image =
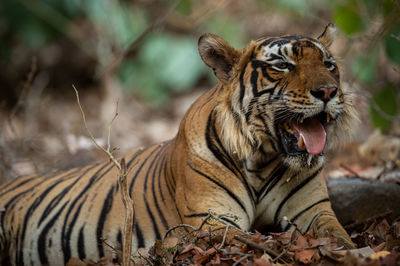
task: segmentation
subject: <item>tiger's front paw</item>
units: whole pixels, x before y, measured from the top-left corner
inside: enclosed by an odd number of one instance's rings
[[[353,249],[357,246],[352,242],[350,237],[345,230],[340,224],[335,216],[331,215],[322,215],[313,223],[312,228],[315,234],[320,237],[327,237],[334,236],[338,241],[338,245],[343,247],[347,249]]]

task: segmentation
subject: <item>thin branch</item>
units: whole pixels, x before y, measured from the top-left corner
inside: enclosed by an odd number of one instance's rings
[[[110,151],[111,147],[110,142],[111,136],[111,132],[112,124],[117,117],[118,116],[118,112],[119,100],[117,100],[116,104],[116,108],[114,116],[109,125],[108,129],[107,146],[107,151],[112,154],[112,151]]]
[[[90,138],[96,146],[97,147],[105,153],[107,154],[110,159],[119,170],[121,170],[121,166],[120,164],[110,152],[98,144],[89,128],[88,127],[85,114],[81,105],[78,91],[74,85],[72,85],[76,95],[78,105],[81,112],[82,117],[85,128]],[[117,115],[115,115],[112,121],[114,121],[114,120]],[[112,129],[108,130],[111,131],[111,130]]]
[[[107,239],[102,239],[102,242],[107,246],[113,250],[117,255],[118,256],[120,257],[122,253],[120,250],[118,250],[109,243],[108,244]]]
[[[106,149],[99,145],[96,141],[93,135],[89,129],[87,125],[86,118],[85,114],[81,105],[78,92],[74,85],[71,85],[75,91],[78,105],[80,109],[82,116],[83,121],[85,128],[94,144],[101,150],[108,155],[108,156],[113,163],[119,170],[118,175],[118,183],[121,188],[122,200],[125,207],[125,213],[124,234],[123,239],[122,262],[122,266],[129,266],[134,262],[131,257],[132,247],[133,230],[134,218],[134,204],[132,199],[129,194],[129,191],[127,183],[127,179],[128,171],[126,165],[124,157],[118,162],[112,154],[110,150],[110,139],[112,123],[116,118],[118,114],[118,100],[117,102],[116,111],[114,116],[108,127],[108,148]]]
[[[197,229],[191,225],[185,224],[179,224],[177,225],[176,225],[168,229],[166,233],[164,235],[163,239],[165,239],[168,235],[169,233],[178,228],[183,227],[187,227],[193,230],[193,231],[197,231],[199,229]]]
[[[125,215],[124,230],[122,258],[122,265],[127,266],[131,265],[131,259],[132,243],[133,231],[134,209],[134,205],[133,201],[130,196],[127,184],[127,169],[124,157],[120,162],[121,168],[118,177],[118,181],[121,188],[122,198],[126,211]]]
[[[349,167],[343,164],[340,164],[340,168],[341,167],[347,171],[349,172],[356,177],[360,179],[366,179],[364,178],[359,175],[353,170]]]
[[[227,223],[225,231],[221,244],[219,248],[223,249],[222,248],[224,247],[226,240],[227,234],[229,230],[230,225],[228,224]]]
[[[249,239],[236,235],[235,234],[234,239],[235,239],[246,244],[247,245],[253,248],[255,248],[265,252],[272,256],[276,257],[280,255],[274,251],[254,242]]]
[[[31,66],[30,70],[28,74],[19,97],[16,104],[12,109],[8,116],[7,121],[10,127],[10,129],[13,134],[13,135],[17,136],[17,132],[15,128],[13,123],[13,119],[19,108],[23,106],[26,100],[27,96],[32,84],[35,75],[37,71],[37,59],[38,58],[34,57],[32,59]]]

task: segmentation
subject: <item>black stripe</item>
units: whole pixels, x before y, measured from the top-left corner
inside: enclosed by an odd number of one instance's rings
[[[149,202],[149,198],[147,194],[146,196],[147,190],[147,185],[149,177],[150,171],[153,170],[154,172],[154,165],[158,159],[164,148],[164,146],[158,146],[161,147],[157,151],[149,166],[145,175],[144,189],[143,194],[143,200],[145,204],[147,212],[150,217],[156,237],[156,239],[161,240],[161,236],[160,231],[157,225],[156,220],[151,210]],[[157,211],[160,213],[159,206],[156,206]],[[156,198],[153,198],[154,203],[156,204]]]
[[[193,218],[206,217],[210,214],[208,213],[193,213],[195,214],[185,215],[183,216],[186,218]],[[240,229],[242,228],[237,224],[228,218],[222,216],[221,218],[220,216],[220,219],[225,221],[230,224],[231,224],[236,227]]]
[[[165,158],[165,147],[164,145],[162,152],[161,150],[161,155],[158,159],[157,157],[156,165],[154,168],[153,172],[152,181],[152,193],[156,209],[158,211],[159,215],[160,218],[165,228],[165,230],[167,230],[169,226],[163,213],[160,207],[159,201],[157,195],[156,196],[155,183],[157,177],[158,183],[158,187],[160,195],[162,193],[160,184],[161,182],[161,175],[160,177],[162,166],[161,168],[162,163]],[[157,171],[157,168],[159,168],[159,171]],[[161,160],[159,159],[162,158]]]
[[[30,188],[17,194],[8,201],[3,207],[4,207],[6,211],[0,213],[1,220],[0,225],[2,227],[2,232],[7,232],[4,221],[7,212],[8,212],[14,208],[16,203],[16,200],[25,195],[25,194],[30,192],[33,188]],[[23,247],[20,247],[21,240],[20,242],[20,237],[16,237],[18,238],[13,241],[16,241],[16,246],[21,251],[16,254],[16,265],[23,265],[22,248]],[[17,236],[20,236],[20,229],[18,228],[17,232]],[[15,223],[14,222],[13,217],[15,216],[12,216],[11,224]],[[7,246],[7,242],[3,245]]]
[[[256,97],[259,95],[258,88],[258,78],[259,74],[257,68],[258,67],[254,67],[254,63],[252,61],[253,65],[253,69],[254,68],[251,74],[250,81],[250,82],[252,86],[253,96]]]
[[[209,215],[208,213],[194,213],[196,214],[184,215],[185,218],[190,218],[201,217],[205,217]]]
[[[38,252],[40,261],[42,265],[48,265],[48,260],[46,252],[46,238],[48,233],[53,226],[59,216],[69,202],[70,201],[66,201],[64,204],[52,218],[46,225],[40,233],[38,240]],[[20,248],[19,253],[19,260],[17,264],[18,265],[24,265],[23,260],[23,250],[24,249]]]
[[[254,198],[249,186],[247,178],[243,174],[236,164],[232,157],[229,156],[220,139],[215,126],[215,119],[213,119],[214,113],[211,113],[208,118],[206,130],[205,135],[207,146],[216,158],[239,179],[244,186],[246,190],[248,196],[252,201],[254,206]]]
[[[14,186],[12,187],[0,194],[0,198],[1,197],[11,191],[15,191],[15,189],[28,183],[32,181],[37,179],[37,177],[30,177],[32,178],[28,178],[18,183]],[[15,183],[16,182],[10,182],[6,184],[1,188],[2,190],[5,189],[9,186]],[[17,178],[16,181],[18,180]]]
[[[33,203],[29,207],[24,215],[24,220],[22,225],[21,238],[21,244],[23,245],[28,224],[30,218],[34,217],[33,213],[35,212],[35,211],[51,190],[60,183],[65,180],[58,180],[50,186],[43,192],[38,196],[35,199]]]
[[[240,92],[239,101],[241,109],[243,106],[243,102],[245,93],[245,88],[246,90],[244,83],[244,75],[246,71],[246,69],[248,65],[249,64],[246,64],[243,69],[241,73],[239,78],[240,86]]]
[[[127,169],[129,169],[131,165],[135,160],[135,159],[143,153],[146,149],[143,149],[139,148],[132,156],[126,165]]]
[[[138,247],[137,245],[138,250],[140,248],[144,248],[145,246],[145,244],[142,232],[137,222],[135,224],[136,219],[134,220],[135,226],[135,231],[136,237],[138,241]]]
[[[260,202],[264,197],[268,195],[268,194],[281,179],[287,171],[287,167],[283,164],[279,163],[275,167],[271,172],[269,176],[271,177],[268,180],[262,187],[258,192],[258,202]]]
[[[169,167],[170,179],[168,180],[172,180],[173,189],[175,190],[176,188],[176,181],[174,177],[173,165],[171,160],[173,159],[169,159]],[[176,146],[175,144],[175,147],[171,150],[175,150]],[[172,158],[172,155],[171,156]]]
[[[109,172],[114,166],[112,163],[110,167],[108,167],[100,176],[99,174],[104,168],[110,164],[111,163],[105,163],[97,170],[95,174],[93,174],[86,186],[83,189],[78,195],[77,197],[73,199],[72,203],[70,204],[67,212],[64,219],[61,236],[62,234],[62,248],[66,256],[70,255],[70,251],[69,240],[71,237],[73,226],[75,222],[73,219],[73,224],[69,223],[69,218],[75,206],[85,193],[92,188],[93,183],[97,182],[98,180],[99,179]],[[83,200],[81,204],[84,202]],[[77,215],[77,213],[74,214]]]
[[[273,48],[275,46],[280,46],[290,43],[290,39],[284,38],[283,39],[279,39],[273,42],[268,46],[271,48]]]
[[[119,245],[118,248],[121,250],[123,250],[123,246],[122,233],[121,229],[118,229],[117,237],[117,241]]]
[[[171,197],[172,198],[174,199],[174,192],[172,190],[173,188],[170,180],[173,179],[173,175],[172,173],[168,173],[170,174],[170,177],[167,176],[167,165],[168,167],[170,162],[167,158],[164,163],[164,174],[166,185],[166,186]]]
[[[312,208],[320,204],[321,203],[329,202],[329,198],[324,198],[312,204],[306,208],[301,211],[292,218],[291,221],[293,223],[295,223],[299,217]],[[289,229],[290,225],[291,224],[287,224],[284,230],[285,231]]]
[[[278,207],[276,213],[275,211],[274,222],[276,224],[278,224],[278,219],[282,208],[285,203],[295,194],[302,188],[312,180],[319,174],[322,169],[323,168],[319,168],[319,169],[312,174],[312,175],[307,178],[293,189],[292,189],[286,197],[282,200]]]
[[[165,199],[163,191],[161,184],[162,179],[164,179],[165,182],[167,182],[167,180],[165,168],[165,163],[167,155],[165,153],[163,157],[162,155],[162,159],[160,163],[159,164],[159,170],[157,175],[158,179],[158,190],[160,194],[162,202],[165,202]],[[164,169],[164,173],[163,171]]]
[[[244,213],[246,213],[248,219],[250,222],[250,219],[244,205],[243,204],[237,196],[224,185],[212,178],[198,170],[194,168],[188,163],[187,164],[190,169],[209,180],[215,184],[220,188],[226,192],[231,198],[235,200],[236,203],[240,206]]]
[[[86,258],[85,248],[84,235],[84,227],[83,225],[79,231],[78,240],[77,248],[79,257],[79,259],[81,259],[82,260]]]
[[[272,37],[274,38],[269,38],[262,42],[258,47],[258,49],[260,49],[265,46],[268,45],[273,41],[277,40],[277,37]]]
[[[43,199],[39,197],[35,199],[34,203],[28,208],[27,212],[24,217],[24,221],[22,230],[19,230],[17,235],[20,237],[16,240],[17,242],[16,246],[21,251],[17,253],[16,258],[17,265],[23,265],[23,248],[22,246],[25,238],[25,234],[27,226],[28,220],[32,217],[32,213],[38,206]],[[4,208],[8,211],[13,210],[13,209],[17,203],[16,200],[21,197],[30,192],[35,188],[52,179],[42,179],[41,181],[37,183],[32,188],[32,186],[28,189],[19,193],[10,199],[4,206]],[[1,218],[1,224],[3,232],[6,232],[4,225],[5,212],[0,212]],[[59,180],[56,184],[60,182]],[[53,176],[50,177],[53,178]]]
[[[133,187],[137,177],[148,160],[148,159],[152,157],[153,153],[157,151],[160,147],[161,146],[158,146],[152,150],[148,156],[144,159],[142,163],[136,171],[134,175],[131,179],[131,181],[129,189],[130,196],[132,197]]]
[[[103,231],[106,220],[109,213],[112,207],[113,202],[114,186],[114,184],[110,189],[107,195],[105,200],[99,217],[98,220],[96,232],[96,237],[99,255],[100,258],[104,257],[103,238]]]
[[[273,83],[279,80],[273,78],[268,74],[267,69],[267,67],[270,65],[263,61],[257,60],[253,60],[252,62],[252,66],[255,70],[256,69],[260,68],[262,71],[263,77],[265,77],[269,82]],[[263,91],[256,93],[255,96],[259,96],[266,93],[269,93],[273,90],[271,89],[267,89]]]
[[[309,231],[312,225],[315,221],[318,218],[324,215],[330,216],[336,218],[336,216],[335,215],[331,213],[326,211],[323,211],[315,215],[312,219],[304,232],[304,233]]]
[[[80,213],[80,211],[83,205],[86,201],[87,197],[87,194],[77,208],[72,218],[72,221],[70,222],[68,230],[66,235],[62,240],[65,245],[63,250],[64,252],[64,263],[66,264],[69,260],[71,257],[71,249],[70,242],[73,229],[76,222]]]
[[[44,220],[55,207],[64,197],[70,190],[80,179],[83,176],[88,172],[97,166],[97,164],[86,169],[80,176],[76,177],[76,178],[73,183],[64,188],[58,195],[54,197],[46,207],[43,212],[39,221],[38,228]],[[75,173],[76,172],[72,173],[75,174]]]
[[[240,226],[228,218],[224,217],[220,217],[220,219],[225,221],[231,224],[237,228],[240,229],[242,229]]]

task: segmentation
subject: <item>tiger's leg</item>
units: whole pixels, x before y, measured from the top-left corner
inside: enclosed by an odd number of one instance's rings
[[[351,240],[349,236],[343,227],[339,222],[331,207],[331,204],[329,200],[325,178],[321,172],[310,185],[315,188],[314,189],[320,192],[310,192],[315,194],[316,197],[314,201],[313,207],[310,208],[310,212],[312,219],[308,223],[307,229],[312,229],[315,235],[322,237],[334,236],[338,240],[338,244],[343,246],[348,249],[356,248],[354,244]]]
[[[333,236],[338,239],[338,244],[345,247],[347,249],[351,249],[356,247],[352,242],[349,236],[342,226],[341,226],[333,212],[322,212],[317,215],[312,223],[311,228],[316,235],[322,237],[329,236]]]
[[[311,229],[318,237],[335,236],[338,240],[339,244],[347,248],[353,248],[355,247],[347,233],[337,219],[331,207],[326,184],[323,174],[319,170],[307,172],[302,172],[302,176],[298,175],[288,182],[286,177],[275,186],[276,189],[273,194],[275,198],[275,204],[271,204],[271,211],[275,218],[274,220],[275,224],[281,224],[284,230],[287,230],[290,226],[283,217],[285,217],[294,224],[304,233]]]

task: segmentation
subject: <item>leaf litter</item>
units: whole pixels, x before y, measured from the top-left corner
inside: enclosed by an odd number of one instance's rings
[[[241,231],[219,219],[219,215],[211,214],[200,228],[176,227],[162,240],[157,240],[149,250],[137,252],[132,256],[132,262],[136,265],[256,265],[260,266],[279,265],[366,265],[370,266],[387,265],[400,265],[400,218],[390,223],[385,217],[366,224],[360,224],[350,232],[353,241],[359,248],[351,250],[345,250],[339,246],[334,237],[316,237],[311,230],[304,234],[299,231],[295,225],[287,232],[262,234],[256,231],[251,233]],[[85,263],[76,259],[72,259],[68,262],[67,266],[100,265],[120,265],[117,258],[107,257],[95,262]]]

